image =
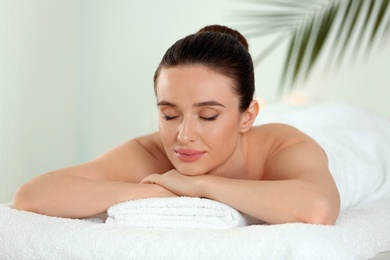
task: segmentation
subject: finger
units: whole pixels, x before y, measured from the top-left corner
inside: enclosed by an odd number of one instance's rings
[[[147,176],[139,183],[144,184],[156,184],[157,182],[157,177],[156,175],[158,174],[152,174]]]

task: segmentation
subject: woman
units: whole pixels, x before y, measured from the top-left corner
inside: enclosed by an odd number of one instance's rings
[[[254,98],[254,75],[252,61],[245,38],[238,32],[227,27],[215,25],[206,27],[194,34],[180,40],[167,50],[154,76],[154,85],[159,113],[159,132],[133,139],[108,152],[100,157],[84,164],[63,169],[39,176],[23,185],[15,194],[14,208],[48,215],[75,218],[87,217],[104,212],[113,204],[128,200],[152,197],[188,196],[209,198],[229,205],[249,215],[269,223],[300,222],[322,224],[334,224],[340,209],[339,193],[328,168],[326,155],[315,141],[295,128],[281,124],[269,124],[252,127],[260,106]]]

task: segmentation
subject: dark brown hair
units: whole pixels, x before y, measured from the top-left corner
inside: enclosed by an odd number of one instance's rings
[[[156,92],[156,84],[161,69],[182,65],[193,65],[197,64],[206,66],[211,69],[219,72],[233,79],[235,83],[234,92],[238,95],[240,102],[239,108],[241,112],[245,111],[253,100],[255,88],[254,83],[254,72],[252,59],[248,51],[248,44],[245,38],[237,31],[225,26],[215,25],[211,25],[203,28],[196,33],[188,36],[178,41],[169,48],[164,55],[154,75],[154,88]]]

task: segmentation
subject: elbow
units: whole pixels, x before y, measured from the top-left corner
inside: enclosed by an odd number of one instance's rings
[[[304,217],[304,222],[309,224],[328,225],[334,225],[338,217],[340,209],[340,204],[339,200],[333,200],[329,198],[321,195],[319,199],[313,200],[311,204]]]
[[[34,211],[33,201],[31,199],[31,195],[30,197],[24,186],[23,186],[19,188],[14,195],[13,203],[13,207],[18,210],[30,211]]]

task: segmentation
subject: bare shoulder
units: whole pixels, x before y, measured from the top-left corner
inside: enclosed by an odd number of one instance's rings
[[[296,144],[304,142],[315,143],[315,141],[307,135],[298,129],[292,126],[286,124],[276,123],[271,123],[253,127],[252,136],[253,134],[253,139],[257,140],[263,144],[266,144],[269,150],[269,156],[272,157],[277,153],[287,147]]]
[[[316,175],[330,175],[327,165],[327,159],[325,153],[316,141],[295,127],[284,124],[272,123],[254,127],[253,131],[255,136],[262,144],[267,151],[265,165],[265,170],[264,179],[277,180],[286,179],[309,178],[309,179]]]
[[[154,173],[163,173],[173,168],[165,153],[158,133],[158,132],[132,139],[114,148],[91,162],[93,164],[97,165],[104,170],[109,176],[104,179],[111,179],[117,181],[138,182],[148,175]]]
[[[156,132],[151,134],[139,137],[130,141],[134,143],[133,145],[137,145],[139,146],[154,158],[158,161],[162,162],[169,161],[168,157],[166,155],[160,136],[158,132]]]

